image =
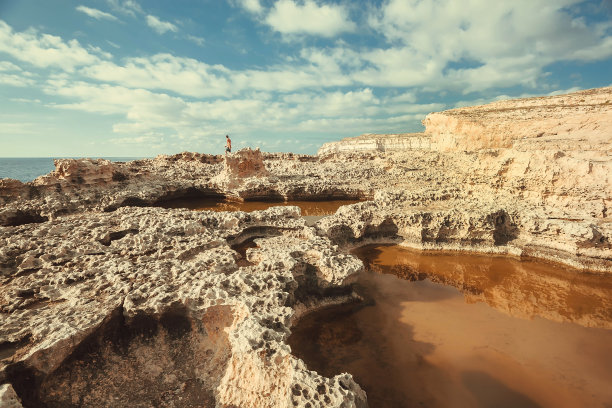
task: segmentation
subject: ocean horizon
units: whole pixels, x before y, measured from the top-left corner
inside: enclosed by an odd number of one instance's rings
[[[64,158],[74,159],[87,158],[91,158],[95,159],[100,158],[116,162],[128,161],[142,159],[151,157],[87,157],[81,156],[79,157],[21,157],[23,158],[12,157],[8,158],[0,157],[0,179],[6,178],[15,179],[24,182],[32,181],[38,177],[49,173],[55,169],[53,159]]]

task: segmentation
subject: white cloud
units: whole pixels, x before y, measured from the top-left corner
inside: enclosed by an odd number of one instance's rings
[[[18,33],[13,32],[11,27],[0,19],[0,52],[7,53],[17,60],[27,62],[38,67],[44,68],[53,66],[61,68],[69,72],[73,72],[75,67],[93,64],[99,61],[98,57],[91,54],[79,44],[77,40],[72,40],[65,42],[59,37],[46,34],[39,35],[36,31],[32,30]]]
[[[78,101],[73,103],[52,104],[54,108],[73,109],[104,114],[124,114],[129,118],[136,120],[152,120],[156,117],[155,122],[174,117],[186,104],[179,98],[172,97],[165,94],[155,93],[142,89],[133,89],[105,84],[94,84],[81,81],[62,80],[49,80],[43,88],[44,92],[50,95],[62,96]]]
[[[11,98],[10,101],[20,103],[41,103],[41,100],[39,99],[18,98],[17,98]]]
[[[111,14],[97,9],[91,8],[81,5],[76,7],[76,10],[98,20],[105,19],[113,21],[117,21],[118,20],[115,16]]]
[[[423,112],[429,112],[440,106],[411,104],[407,103],[402,105],[388,104],[389,98],[380,99],[369,89],[345,92],[290,94],[275,102],[268,93],[251,93],[239,98],[189,102],[184,99],[146,90],[60,79],[48,80],[43,89],[45,93],[70,99],[67,103],[49,105],[55,108],[76,110],[122,117],[113,127],[114,132],[135,136],[156,132],[171,134],[180,139],[197,140],[207,135],[216,135],[229,132],[247,134],[256,131],[265,132],[276,131],[294,132],[299,131],[340,133],[344,135],[361,133],[367,131],[406,131],[406,126],[418,126],[418,120],[423,119]]]
[[[134,17],[138,14],[142,14],[144,13],[140,5],[134,0],[107,0],[107,2],[114,10],[123,14],[128,15]]]
[[[269,67],[265,70],[232,71],[220,65],[209,65],[194,59],[178,57],[168,54],[159,54],[146,58],[128,58],[122,66],[109,61],[104,61],[80,70],[84,75],[97,80],[111,82],[132,88],[161,89],[192,97],[233,96],[246,91],[265,91],[292,92],[302,88],[315,87],[347,86],[352,84],[350,78],[342,73],[340,67],[333,65],[299,64],[295,63]]]
[[[261,14],[264,10],[259,0],[235,0],[235,3],[249,12],[255,14]]]
[[[0,84],[4,85],[8,85],[12,86],[19,87],[31,86],[35,84],[35,81],[29,78],[26,78],[21,75],[12,74],[0,73]]]
[[[102,57],[106,59],[111,59],[113,55],[101,49],[100,47],[89,45],[87,48],[89,51]]]
[[[319,6],[314,0],[305,0],[300,5],[292,0],[278,0],[275,4],[266,18],[265,21],[271,28],[283,34],[305,34],[316,35],[326,37],[333,37],[344,32],[353,32],[356,28],[355,24],[349,19],[347,10],[343,6],[323,4]]]
[[[369,115],[378,113],[379,109],[380,100],[375,97],[371,89],[363,89],[363,90],[344,92],[333,92],[313,94],[293,94],[289,95],[285,98],[285,102],[294,103],[298,104],[301,109],[307,109],[309,116],[318,117],[354,116],[355,112],[360,112],[361,115]]]
[[[175,57],[169,54],[158,54],[148,58],[131,58],[122,66],[107,61],[82,69],[83,74],[97,80],[116,83],[126,87],[152,89],[164,89],[184,95],[195,97],[220,96],[230,93],[230,83],[225,76],[228,71],[221,66],[212,66],[193,59]]]
[[[186,37],[189,41],[193,42],[199,46],[203,46],[205,43],[205,39],[201,37],[191,35],[187,35]]]
[[[572,17],[567,8],[583,0],[560,0],[553,3],[546,0],[491,2],[487,0],[470,0],[463,2],[448,0],[431,1],[401,0],[388,0],[370,20],[370,26],[385,36],[391,46],[371,50],[360,55],[371,66],[353,75],[355,79],[367,85],[421,87],[425,90],[447,89],[474,92],[492,88],[520,85],[535,88],[545,66],[557,61],[579,60],[586,61],[600,60],[612,56],[612,37],[607,36],[608,24],[585,25],[583,20]]]
[[[152,15],[147,15],[146,19],[147,25],[157,32],[160,35],[165,33],[169,31],[175,32],[179,31],[178,30],[177,26],[169,22],[162,21],[158,18]]]
[[[401,94],[390,98],[390,101],[394,103],[399,103],[403,102],[414,103],[418,100],[417,99],[416,95],[412,92],[405,92]]]
[[[0,61],[0,71],[21,71],[22,69],[18,66],[8,61]]]

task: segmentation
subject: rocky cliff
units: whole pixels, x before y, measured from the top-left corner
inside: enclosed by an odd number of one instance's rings
[[[577,267],[611,272],[612,228],[610,210],[612,203],[612,88],[603,88],[566,95],[495,102],[488,105],[457,109],[428,115],[424,121],[427,130],[422,134],[399,135],[394,137],[409,140],[416,138],[430,138],[429,149],[405,147],[386,152],[387,146],[364,149],[375,141],[386,140],[383,136],[367,135],[328,144],[319,151],[320,156],[334,160],[342,151],[344,156],[361,154],[382,161],[388,177],[388,186],[376,188],[377,196],[372,202],[341,211],[335,216],[327,219],[319,226],[328,233],[339,235],[338,239],[362,240],[381,227],[395,232],[397,241],[416,248],[461,249],[507,253],[560,261]]]
[[[106,406],[189,406],[195,402],[216,407],[365,406],[366,396],[348,374],[325,379],[292,356],[285,340],[299,314],[321,304],[352,300],[350,282],[363,265],[347,251],[368,242],[393,242],[416,248],[489,252],[561,262],[586,272],[612,273],[612,103],[612,87],[559,96],[508,101],[427,115],[424,134],[369,135],[325,145],[316,156],[265,153],[248,149],[224,156],[187,153],[117,164],[102,160],[56,160],[56,170],[29,183],[0,179],[0,385],[0,402],[21,400],[24,406],[99,406],[103,394],[117,397]],[[359,199],[363,202],[346,206],[308,227],[296,207],[274,208],[261,212],[212,213],[160,208],[175,199],[304,200]]]

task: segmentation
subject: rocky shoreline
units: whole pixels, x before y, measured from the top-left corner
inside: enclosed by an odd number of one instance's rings
[[[0,179],[0,315],[0,405],[20,406],[14,391],[24,406],[156,406],[277,407],[294,406],[367,407],[367,397],[348,373],[327,379],[310,370],[292,354],[285,341],[296,317],[320,304],[354,300],[350,284],[363,265],[347,251],[368,242],[393,242],[418,249],[475,251],[534,258],[566,264],[588,273],[612,273],[612,87],[558,96],[515,100],[430,114],[424,121],[424,134],[366,135],[324,145],[316,156],[267,153],[246,149],[225,157],[191,153],[120,163],[98,160],[55,160],[56,170],[29,183]],[[161,208],[168,200],[200,198],[235,200],[316,200],[361,199],[310,226],[301,218],[298,207],[274,207],[266,211],[218,213]],[[242,254],[237,247],[248,239],[257,244]]]

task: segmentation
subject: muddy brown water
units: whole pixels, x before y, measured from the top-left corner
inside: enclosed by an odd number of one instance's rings
[[[302,216],[318,216],[334,214],[338,208],[344,205],[353,204],[359,202],[359,200],[341,200],[319,201],[287,201],[283,202],[257,201],[246,201],[242,202],[232,201],[221,201],[207,198],[205,199],[183,199],[168,201],[159,205],[165,208],[185,208],[200,211],[208,210],[213,211],[239,211],[250,212],[260,210],[264,210],[274,206],[298,206],[301,210]]]
[[[366,391],[370,407],[611,407],[612,401],[612,280],[606,276],[584,274],[555,265],[497,257],[460,254],[418,252],[395,246],[365,246],[354,252],[370,268],[358,277],[357,288],[366,299],[365,303],[331,307],[314,312],[302,318],[292,330],[289,342],[294,354],[304,360],[309,368],[327,376],[349,371]]]

